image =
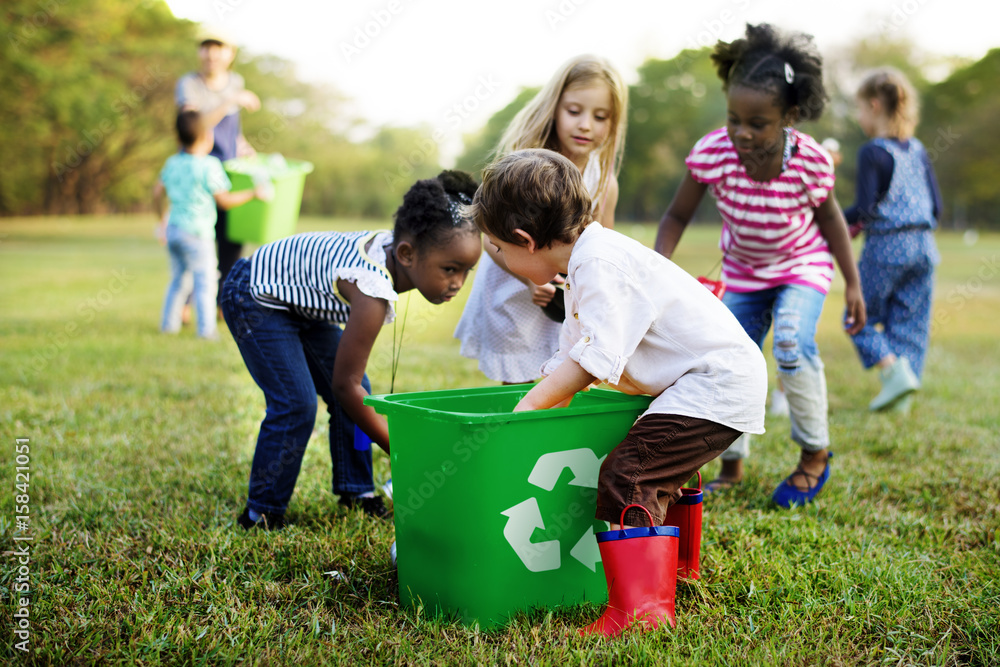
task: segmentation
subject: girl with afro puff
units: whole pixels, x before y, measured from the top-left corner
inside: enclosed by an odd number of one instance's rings
[[[688,171],[661,221],[655,248],[669,258],[707,190],[714,196],[723,224],[720,245],[723,253],[722,276],[728,288],[722,299],[759,347],[773,325],[773,352],[789,406],[792,440],[802,449],[797,468],[776,487],[771,498],[781,507],[806,504],[818,494],[830,475],[826,385],[823,365],[815,340],[816,326],[833,277],[835,259],[845,280],[845,328],[852,336],[865,325],[865,307],[845,218],[833,195],[834,171],[831,157],[812,137],[795,129],[796,122],[819,119],[827,99],[822,79],[822,60],[809,34],[782,32],[767,24],[747,25],[745,38],[717,44],[712,56],[727,99],[727,125],[699,139],[686,160]],[[743,478],[743,460],[748,454],[749,435],[744,434],[723,453],[720,477],[706,485],[706,492],[737,485]]]
[[[380,497],[374,495],[371,450],[354,448],[355,425],[388,453],[389,439],[386,420],[362,402],[371,390],[365,369],[380,328],[395,319],[394,305],[399,294],[415,288],[431,303],[442,304],[456,296],[481,254],[480,235],[474,223],[460,212],[476,192],[476,182],[466,173],[445,170],[436,178],[419,181],[405,194],[392,231],[302,233],[262,246],[249,258],[239,259],[225,281],[221,302],[224,317],[251,375],[264,394],[267,410],[259,432],[251,470],[246,508],[236,521],[244,528],[281,529],[305,450],[314,427],[318,394],[324,398],[330,417],[329,439],[333,471],[333,490],[342,505],[361,509],[370,515],[383,517],[388,513]]]

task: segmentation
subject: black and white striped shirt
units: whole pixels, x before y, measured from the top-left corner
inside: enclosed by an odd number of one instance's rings
[[[392,232],[363,232],[318,232],[297,234],[260,247],[251,257],[250,292],[255,301],[266,307],[287,310],[309,319],[345,324],[350,314],[350,305],[337,292],[337,280],[353,281],[365,294],[390,301],[385,323],[394,320],[393,302],[397,300],[391,277],[385,267],[385,246],[392,243]]]

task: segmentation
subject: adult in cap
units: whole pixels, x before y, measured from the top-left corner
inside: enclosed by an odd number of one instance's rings
[[[217,27],[205,25],[199,32],[198,40],[199,70],[184,75],[177,82],[175,96],[178,110],[198,110],[207,126],[214,129],[215,142],[211,154],[224,162],[238,156],[253,154],[253,149],[242,135],[240,123],[240,110],[257,111],[261,105],[258,96],[245,88],[243,76],[230,70],[238,49],[228,33]],[[227,212],[220,208],[217,212],[216,235],[220,288],[223,280],[242,253],[242,245],[229,240],[227,234]]]

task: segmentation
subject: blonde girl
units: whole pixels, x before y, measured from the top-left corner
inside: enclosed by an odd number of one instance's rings
[[[595,219],[612,229],[618,194],[617,176],[624,148],[627,108],[627,88],[617,70],[605,58],[582,54],[566,62],[540,91],[514,118],[499,142],[494,158],[525,148],[549,148],[569,158],[583,174],[584,182],[594,201]],[[528,279],[512,274],[493,253],[485,251],[465,309],[454,335],[462,341],[461,355],[479,360],[479,368],[490,379],[507,383],[529,382],[539,377],[541,365],[557,350],[560,323],[549,318],[541,308],[549,304],[556,292],[554,284],[534,285]]]
[[[933,234],[942,205],[935,173],[923,144],[913,136],[918,122],[918,97],[908,80],[900,71],[886,67],[873,71],[861,83],[856,98],[859,125],[871,140],[858,149],[856,203],[844,212],[854,235],[865,232],[865,245],[859,261],[859,271],[869,319],[867,325],[852,338],[865,369],[879,366],[882,390],[870,403],[870,410],[909,409],[909,395],[919,389],[928,342],[934,268],[940,260]]]

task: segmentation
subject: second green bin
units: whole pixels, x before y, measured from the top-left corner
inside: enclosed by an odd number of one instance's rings
[[[270,201],[253,200],[228,212],[227,234],[230,241],[263,245],[294,234],[297,226],[306,176],[313,171],[313,165],[309,162],[272,156],[259,155],[251,158],[238,158],[224,163],[234,191],[254,188],[255,177],[269,180],[273,187],[273,197]]]

